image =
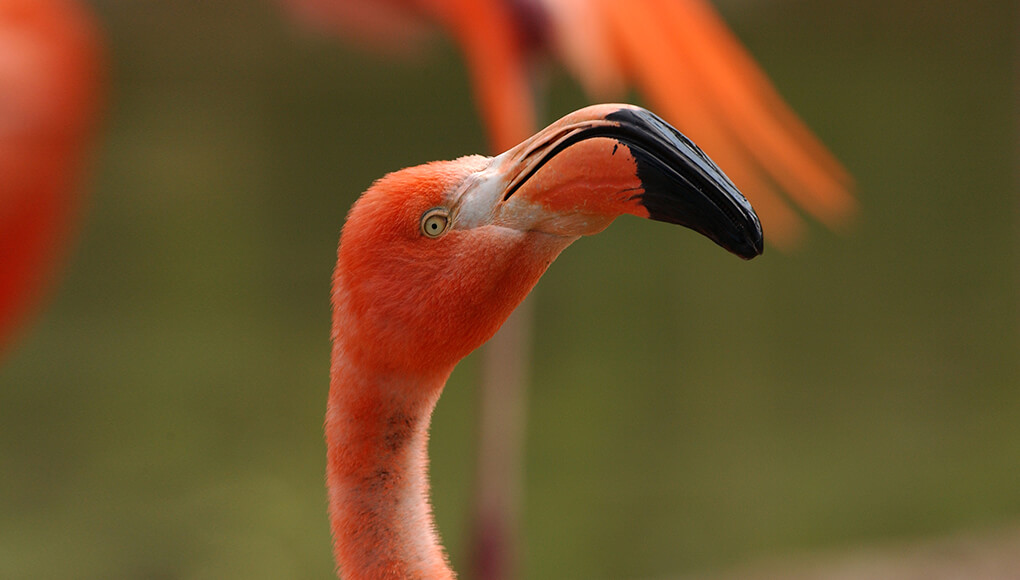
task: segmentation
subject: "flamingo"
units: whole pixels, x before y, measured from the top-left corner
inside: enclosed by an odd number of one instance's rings
[[[694,139],[719,162],[753,202],[770,233],[770,244],[784,250],[793,249],[805,235],[803,213],[834,229],[842,228],[857,211],[850,176],[786,103],[708,0],[362,0],[280,0],[311,27],[335,33],[380,52],[419,54],[434,24],[446,32],[463,53],[475,100],[487,131],[492,152],[506,150],[536,131],[541,113],[542,62],[556,62],[575,77],[591,99],[607,101],[635,89],[663,116]],[[521,495],[519,477],[526,419],[526,374],[531,317],[527,303],[512,316],[483,351],[479,397],[480,412],[472,538],[475,577],[493,580],[513,577],[517,513]]]
[[[74,0],[0,0],[0,355],[4,351],[18,327],[24,324],[43,294],[70,237],[79,204],[77,197],[79,176],[91,142],[100,96],[101,61],[98,35],[88,12]]]
[[[573,112],[497,157],[472,156],[400,170],[377,181],[354,203],[342,231],[332,285],[332,353],[325,435],[327,446],[327,480],[334,553],[340,575],[347,580],[391,578],[449,579],[454,577],[433,525],[427,478],[427,441],[431,415],[447,379],[457,362],[492,336],[562,250],[583,235],[597,234],[623,213],[682,225],[697,231],[741,258],[750,259],[763,252],[762,228],[753,208],[720,169],[688,139],[650,111],[631,105],[595,105]]]

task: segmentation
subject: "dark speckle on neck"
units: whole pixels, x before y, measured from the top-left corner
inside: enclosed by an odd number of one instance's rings
[[[394,413],[389,417],[385,434],[385,441],[386,449],[391,452],[395,452],[406,445],[414,434],[415,419],[403,411],[399,411]]]

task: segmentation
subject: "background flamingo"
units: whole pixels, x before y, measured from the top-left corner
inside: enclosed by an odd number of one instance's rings
[[[474,93],[488,130],[492,151],[504,151],[532,132],[539,114],[536,100],[542,100],[533,81],[545,59],[564,64],[592,98],[618,97],[633,87],[668,119],[701,141],[760,206],[767,229],[776,233],[772,243],[789,248],[803,233],[792,204],[832,227],[840,226],[855,210],[847,173],[783,101],[764,74],[707,0],[645,0],[623,3],[606,0],[282,0],[313,26],[329,29],[381,50],[406,53],[421,47],[429,24],[440,24],[460,46],[472,79]]]
[[[99,102],[101,68],[98,35],[87,9],[74,0],[0,0],[0,359],[15,333],[37,306],[65,254],[81,208],[80,195],[83,166],[94,133]]]

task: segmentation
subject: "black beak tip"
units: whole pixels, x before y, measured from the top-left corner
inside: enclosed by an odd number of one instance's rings
[[[631,151],[637,166],[637,174],[644,192],[639,196],[651,219],[673,223],[694,229],[741,258],[749,260],[763,253],[764,245],[760,221],[749,203],[717,165],[699,148],[679,131],[651,112],[640,108],[624,108],[608,115],[607,119],[620,123],[613,136]]]
[[[756,221],[755,228],[747,233],[746,239],[744,244],[739,251],[734,251],[735,254],[746,260],[752,259],[764,253],[764,238],[760,224]]]
[[[742,252],[737,253],[736,255],[747,260],[760,256],[765,253],[765,236],[762,232],[762,225],[756,214],[753,219],[750,220],[751,228],[747,230],[747,234],[745,237],[745,246]]]
[[[757,219],[752,218],[746,222],[738,225],[732,223],[727,226],[721,226],[717,224],[713,227],[691,227],[712,240],[718,245],[733,254],[745,260],[750,260],[764,253],[764,242],[761,227]]]

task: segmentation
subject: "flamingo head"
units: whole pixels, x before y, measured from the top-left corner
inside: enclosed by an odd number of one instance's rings
[[[598,233],[623,213],[683,225],[702,234],[736,255],[748,259],[763,253],[762,229],[753,209],[728,178],[703,152],[675,129],[647,110],[628,105],[595,105],[569,114],[519,145],[494,158],[472,156],[400,170],[379,180],[353,205],[342,233],[333,285],[334,362],[353,359],[394,374],[427,373],[441,375],[494,334],[561,251],[581,236]]]

